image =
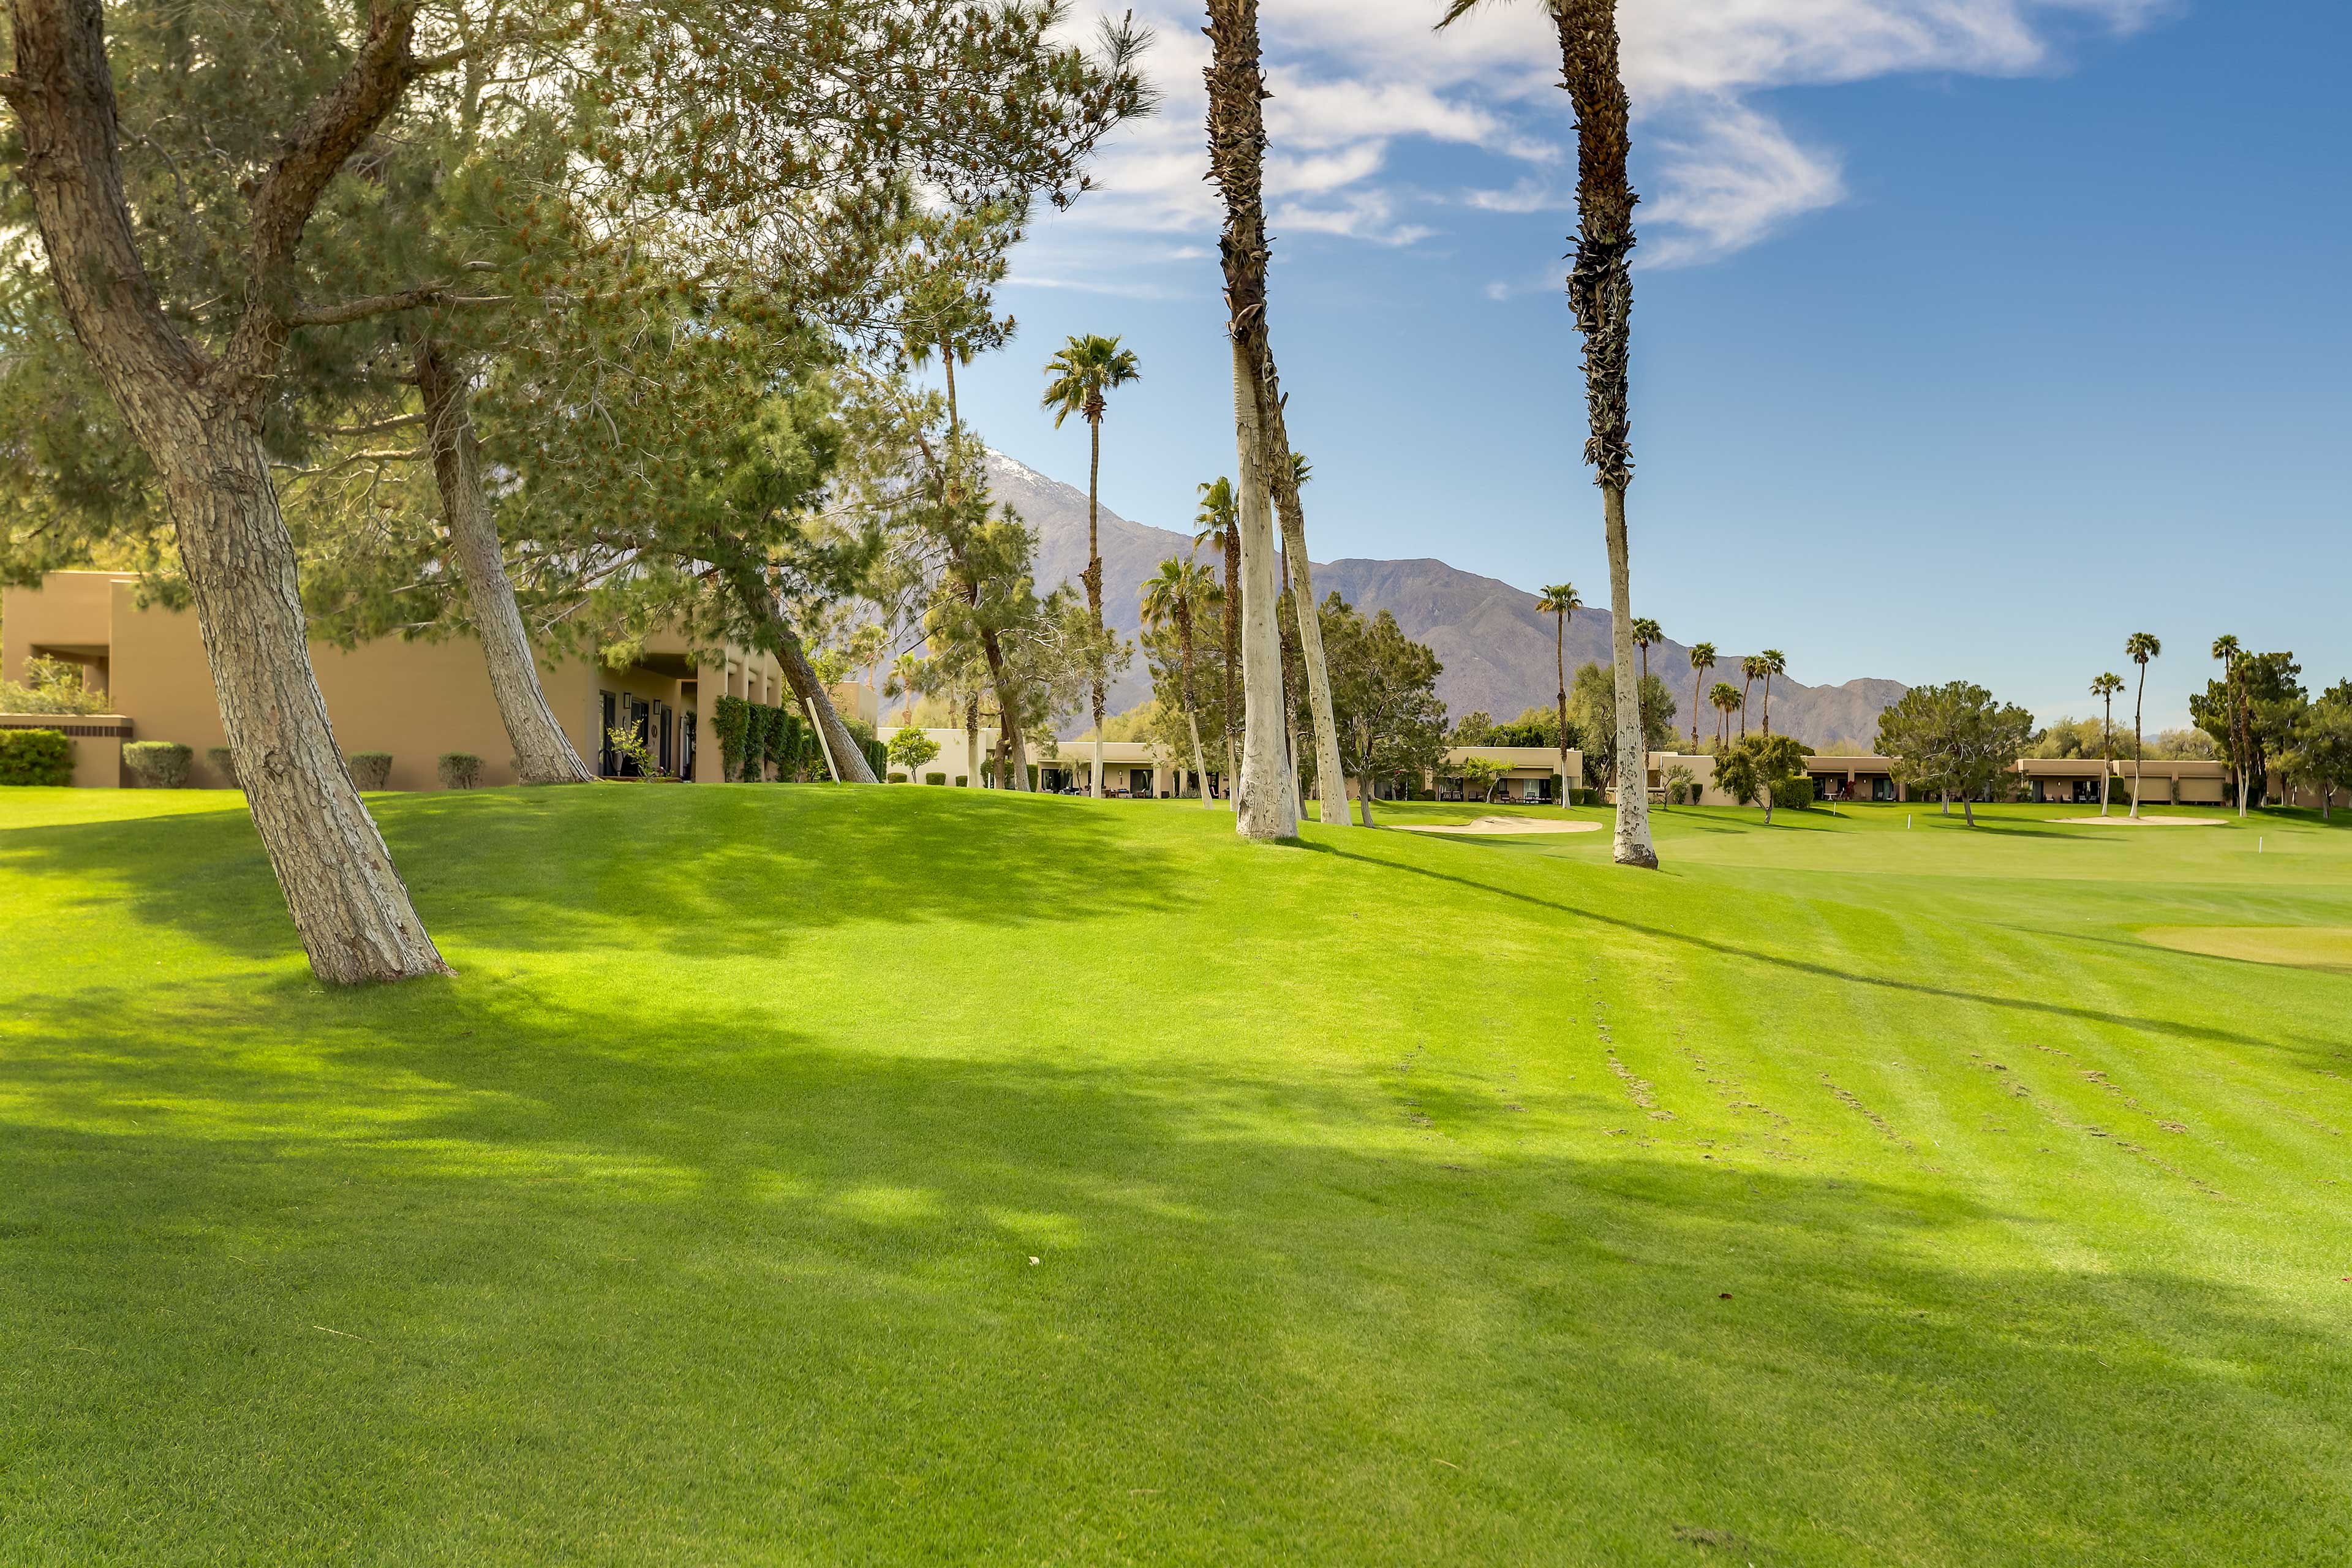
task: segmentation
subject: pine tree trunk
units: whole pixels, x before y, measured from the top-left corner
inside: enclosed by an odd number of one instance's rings
[[[1276,544],[1270,499],[1276,464],[1289,465],[1289,451],[1273,449],[1272,410],[1261,407],[1265,370],[1271,363],[1265,321],[1267,247],[1263,213],[1264,96],[1256,0],[1207,0],[1213,62],[1207,72],[1211,166],[1227,208],[1220,246],[1232,350],[1239,480],[1240,626],[1244,721],[1235,797],[1237,829],[1245,837],[1263,841],[1297,836],[1283,755],[1281,671],[1274,572]]]
[[[301,226],[334,171],[397,100],[405,75],[413,5],[373,16],[363,45],[335,88],[287,138],[278,161],[257,187],[247,306],[215,359],[201,359],[165,315],[140,256],[123,195],[112,79],[98,0],[16,0],[12,10],[15,69],[5,91],[22,132],[22,167],[49,274],[83,349],[157,472],[175,531],[227,740],[252,817],[314,972],[327,983],[357,984],[447,972],[348,772],[310,665],[293,547],[259,442],[261,406],[289,332],[281,315]]]
[[[1195,775],[1199,783],[1202,805],[1204,809],[1216,809],[1207,788],[1207,776],[1195,710],[1188,701],[1186,710],[1192,742]]]
[[[976,789],[982,786],[983,780],[979,737],[979,700],[976,693],[967,699],[965,729],[967,741],[967,779],[970,786]]]
[[[592,782],[595,779],[549,709],[523,619],[505,569],[500,543],[480,478],[478,452],[462,376],[428,336],[419,332],[413,341],[412,360],[422,397],[436,478],[451,542],[485,658],[489,681],[524,784],[545,784]]]
[[[1362,826],[1370,829],[1376,826],[1373,816],[1373,776],[1368,770],[1359,781],[1359,797],[1362,818]]]
[[[1009,772],[1009,781],[1003,787],[1018,791],[1029,788],[1026,773],[1026,747],[1018,716],[1019,708],[1017,685],[1011,675],[997,634],[992,629],[982,629],[982,649],[991,675],[992,684],[998,696],[1001,731],[1008,754],[1003,764]]]
[[[779,660],[788,683],[816,721],[830,770],[837,782],[867,784],[877,783],[864,753],[847,730],[809,661],[799,638],[778,613],[775,617]]]

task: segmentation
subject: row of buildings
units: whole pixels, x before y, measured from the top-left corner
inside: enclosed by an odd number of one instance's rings
[[[0,728],[59,728],[76,741],[76,784],[106,788],[122,784],[121,746],[136,739],[182,742],[195,753],[194,784],[226,787],[233,783],[206,755],[226,742],[194,616],[139,601],[136,577],[121,573],[51,573],[40,586],[0,592],[0,678],[22,682],[28,659],[47,657],[80,666],[88,687],[108,692],[110,712],[89,715],[0,715]],[[448,752],[481,757],[483,784],[513,784],[516,770],[478,645],[468,637],[430,642],[383,639],[349,649],[314,643],[310,657],[344,752],[391,755],[391,789],[439,788],[436,761]],[[722,772],[711,729],[715,703],[727,695],[777,706],[791,701],[780,667],[768,655],[730,647],[719,663],[697,664],[682,639],[651,638],[625,668],[573,658],[542,662],[541,678],[551,707],[582,754],[610,777],[629,769],[605,739],[614,729],[641,735],[665,773],[714,783]],[[1422,791],[1456,801],[1473,794],[1455,769],[1473,757],[1500,764],[1503,775],[1476,799],[1550,804],[1584,773],[1580,754],[1535,747],[1463,747],[1422,782]],[[1103,742],[1106,789],[1116,795],[1154,798],[1222,792],[1223,780],[1203,780],[1141,742]],[[1816,755],[1809,763],[1819,796],[1836,801],[1901,801],[1906,795],[1885,757]],[[2227,798],[2227,767],[2217,761],[2146,763],[2144,797],[2150,803],[2220,805]],[[2032,800],[2095,804],[2105,763],[2093,759],[2025,760],[2018,767]],[[892,782],[983,786],[994,770],[988,752],[974,780],[964,731],[929,729],[938,754],[913,775],[894,771]],[[1091,778],[1095,744],[1078,741],[1031,760],[1038,786],[1050,792],[1086,787]],[[1657,752],[1648,758],[1649,786],[1662,796],[1676,767],[1686,770],[1702,804],[1733,804],[1712,785],[1712,757]],[[877,721],[873,689],[855,684],[831,689],[844,715]],[[2134,763],[2114,763],[2115,777],[2130,781]]]

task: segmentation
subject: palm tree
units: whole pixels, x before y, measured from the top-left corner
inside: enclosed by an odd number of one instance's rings
[[[1316,742],[1322,822],[1338,826],[1352,826],[1332,705],[1330,679],[1322,638],[1319,613],[1314,600],[1305,536],[1300,490],[1312,479],[1312,465],[1302,454],[1293,449],[1286,478],[1278,472],[1275,493],[1282,520],[1283,589],[1291,598],[1297,645],[1297,660]],[[1286,723],[1291,734],[1290,752],[1295,799],[1298,768],[1295,704],[1286,682]]]
[[[1558,708],[1559,763],[1563,805],[1567,804],[1570,781],[1568,760],[1569,731],[1565,681],[1564,644],[1565,626],[1576,609],[1583,606],[1578,589],[1570,583],[1543,587],[1538,598],[1538,612],[1552,614],[1556,616],[1556,651],[1559,678]]]
[[[1097,523],[1101,428],[1108,392],[1139,379],[1139,366],[1134,352],[1120,348],[1120,338],[1088,334],[1070,337],[1045,366],[1047,384],[1042,405],[1054,412],[1057,430],[1071,413],[1080,414],[1089,426],[1091,441],[1088,499],[1089,563],[1083,576],[1094,634],[1102,637],[1102,562],[1099,554]],[[1091,689],[1095,732],[1092,792],[1098,798],[1102,793],[1105,688],[1098,679]]]
[[[1633,637],[1640,657],[1640,676],[1645,690],[1648,677],[1646,656],[1648,647],[1661,645],[1665,641],[1658,622],[1649,618],[1636,618],[1633,624]]]
[[[1616,756],[1633,760],[1630,784],[1642,782],[1645,738],[1634,659],[1625,494],[1632,479],[1628,402],[1633,213],[1637,198],[1627,174],[1630,108],[1620,69],[1615,0],[1544,0],[1556,26],[1561,53],[1561,83],[1571,98],[1579,150],[1578,213],[1567,292],[1584,345],[1589,434],[1584,455],[1602,492],[1611,588],[1612,663],[1616,693]],[[1646,787],[1619,788],[1612,858],[1618,864],[1656,868],[1658,860],[1649,830]],[[1443,0],[1441,29],[1475,10],[1480,0]]]
[[[1275,571],[1274,492],[1278,492],[1294,518],[1297,507],[1282,405],[1268,334],[1266,275],[1269,247],[1263,204],[1265,86],[1255,0],[1207,0],[1207,29],[1213,57],[1206,72],[1210,172],[1223,198],[1225,213],[1220,241],[1234,376],[1238,488],[1235,525],[1240,536],[1240,637],[1244,716],[1234,800],[1238,833],[1259,841],[1294,837],[1297,832],[1285,739],[1285,706]],[[1317,612],[1310,605],[1300,617],[1302,637]]]
[[[2216,638],[2211,647],[2211,657],[2225,664],[2225,694],[2229,706],[2230,747],[2231,752],[2239,815],[2242,820],[2246,813],[2248,777],[2245,743],[2241,732],[2240,702],[2240,675],[2242,646],[2235,635],[2224,635]]]
[[[1758,658],[1763,679],[1762,734],[1769,739],[1771,733],[1769,722],[1769,699],[1770,682],[1773,676],[1786,673],[1786,657],[1780,650],[1765,649]]]
[[[2091,694],[2102,700],[2106,707],[2103,731],[2103,770],[2101,781],[2101,816],[2108,816],[2109,777],[2112,772],[2112,701],[2115,694],[2124,689],[2125,683],[2119,675],[2108,671],[2095,678],[2090,688]]]
[[[1728,743],[1729,717],[1734,712],[1741,710],[1744,705],[1744,698],[1741,692],[1734,689],[1727,682],[1717,681],[1709,691],[1709,701],[1719,712],[1718,741],[1718,752]]]
[[[1239,709],[1234,687],[1239,677],[1239,616],[1232,612],[1239,601],[1241,548],[1236,492],[1231,478],[1223,477],[1197,486],[1199,500],[1193,544],[1211,543],[1221,552],[1223,563],[1223,585],[1221,601],[1227,610],[1223,616],[1223,694],[1225,773],[1229,791],[1235,777],[1236,744],[1235,725]]]
[[[1764,661],[1759,654],[1743,657],[1740,666],[1743,680],[1741,690],[1742,702],[1739,710],[1742,714],[1740,735],[1744,740],[1747,731],[1745,713],[1746,700],[1755,682],[1765,674]]]
[[[1215,605],[1223,598],[1210,574],[1191,556],[1180,560],[1172,557],[1162,562],[1156,574],[1145,581],[1140,592],[1140,608],[1144,624],[1152,627],[1173,626],[1179,638],[1182,697],[1191,739],[1194,774],[1201,784],[1201,797],[1204,809],[1214,809],[1213,800],[1207,787],[1205,765],[1199,735],[1193,682],[1193,632],[1198,611]]]
[[[2129,816],[2135,819],[2138,816],[2142,796],[2141,775],[2143,754],[2141,721],[2147,665],[2155,658],[2160,656],[2161,645],[2156,635],[2144,632],[2130,634],[2126,642],[2126,654],[2138,667],[2138,685],[2135,701],[2135,785]]]
[[[1717,664],[1717,649],[1711,642],[1703,642],[1690,648],[1689,661],[1694,673],[1694,700],[1692,710],[1691,745],[1695,753],[1698,743],[1699,711],[1705,701],[1702,689],[1705,676]]]

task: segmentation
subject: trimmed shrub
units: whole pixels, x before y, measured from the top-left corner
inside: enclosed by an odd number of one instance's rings
[[[136,742],[122,746],[122,761],[141,787],[171,789],[185,786],[193,765],[193,749],[180,742]]]
[[[905,784],[908,782],[908,775],[902,772],[892,772],[887,773],[886,782],[892,784]]]
[[[40,729],[0,730],[0,786],[15,785],[60,787],[71,784],[76,743],[59,731]]]
[[[933,772],[925,773],[924,782],[927,785],[942,786],[948,784],[948,775],[943,773]]]
[[[228,787],[239,787],[232,749],[225,745],[206,749],[205,757],[208,767],[217,775],[226,780]]]
[[[470,789],[479,784],[484,763],[478,755],[458,752],[441,754],[437,760],[437,775],[444,787],[454,789]]]
[[[1815,801],[1815,783],[1810,775],[1800,774],[1777,780],[1771,784],[1772,805],[1776,810],[1809,810]]]
[[[722,696],[714,704],[712,730],[720,750],[722,780],[745,777],[746,747],[751,721],[751,704],[740,697]]]
[[[355,786],[362,791],[382,791],[387,789],[394,759],[390,753],[369,752],[351,754],[347,761]]]

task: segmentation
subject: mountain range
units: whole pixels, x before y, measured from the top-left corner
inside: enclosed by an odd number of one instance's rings
[[[1499,721],[1553,701],[1558,686],[1553,618],[1538,611],[1534,593],[1425,557],[1407,560],[1346,559],[1311,565],[1317,596],[1334,591],[1366,615],[1389,610],[1408,636],[1431,647],[1444,668],[1436,688],[1454,717],[1482,710]],[[1087,562],[1086,494],[992,450],[987,469],[992,499],[1012,508],[1036,533],[1035,578],[1041,589],[1079,582]],[[1832,686],[1809,686],[1783,678],[1774,682],[1770,701],[1774,729],[1817,745],[1867,743],[1875,736],[1878,714],[1907,689],[1893,680],[1864,679]],[[1107,624],[1129,637],[1139,631],[1139,590],[1162,560],[1192,549],[1192,535],[1132,522],[1104,508],[1097,511]],[[1603,607],[1574,611],[1566,631],[1567,668],[1612,661],[1610,613]],[[1649,649],[1649,665],[1677,696],[1677,725],[1687,743],[1693,688],[1687,645],[1670,640]],[[1150,697],[1150,679],[1139,658],[1108,693],[1108,710],[1122,712]],[[1740,684],[1736,667],[1744,652],[1723,652],[1707,679]],[[1712,733],[1715,715],[1701,714],[1700,733]],[[1751,724],[1761,700],[1751,691]]]

